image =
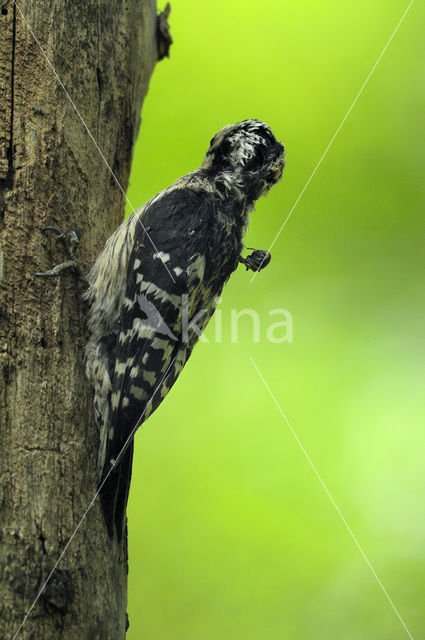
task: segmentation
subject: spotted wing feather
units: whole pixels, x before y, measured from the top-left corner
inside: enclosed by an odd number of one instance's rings
[[[215,309],[204,289],[205,261],[203,254],[193,251],[192,237],[196,232],[198,248],[201,230],[194,220],[192,227],[187,227],[187,211],[182,210],[181,199],[165,198],[166,202],[157,202],[144,212],[143,223],[135,227],[132,251],[128,261],[126,289],[114,348],[109,350],[111,386],[108,427],[105,442],[102,448],[101,499],[110,534],[114,526],[121,538],[131,472],[133,437],[136,430],[160,404],[176,380],[190,354],[198,336],[192,334],[187,341],[182,334],[182,295],[186,296],[188,318],[203,310],[202,322],[205,326]],[[159,312],[162,322],[161,330],[148,324],[145,311],[148,305]],[[183,201],[187,207],[187,197]]]

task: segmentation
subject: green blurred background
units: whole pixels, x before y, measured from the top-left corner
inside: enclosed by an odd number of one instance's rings
[[[222,303],[223,341],[215,343],[213,322],[207,329],[208,344],[199,344],[171,394],[136,436],[136,449],[129,507],[129,640],[157,640],[404,639],[407,634],[249,360],[254,359],[415,639],[425,637],[423,332],[424,140],[425,89],[424,4],[415,2],[274,247],[272,264],[250,284],[250,274],[239,268],[225,288]],[[246,245],[268,248],[409,3],[398,0],[257,3],[252,0],[174,0],[170,19],[174,41],[170,58],[157,65],[145,103],[128,196],[136,207],[201,162],[211,137],[223,126],[252,116],[266,121],[288,149],[283,181],[256,205]],[[271,308],[286,308],[294,319],[293,343],[271,344],[265,334]],[[254,344],[250,318],[240,319],[238,343],[230,342],[230,309],[255,308],[261,316],[261,340]]]

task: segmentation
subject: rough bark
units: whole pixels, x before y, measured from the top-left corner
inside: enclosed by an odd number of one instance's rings
[[[39,48],[21,14],[21,10],[122,186],[127,186],[134,142],[139,128],[141,107],[158,54],[156,0],[92,0],[66,2],[59,0],[18,0],[19,10],[12,0],[0,0],[0,449],[0,638],[13,638],[27,612],[95,494],[98,435],[92,416],[92,394],[84,375],[83,350],[86,332],[84,310],[77,278],[72,272],[53,280],[35,279],[31,272],[48,269],[64,259],[62,247],[40,231],[46,225],[77,230],[80,238],[79,260],[84,272],[88,270],[110,234],[123,218],[124,197]],[[19,639],[117,639],[125,637],[126,617],[127,545],[110,544],[97,499],[18,635]]]

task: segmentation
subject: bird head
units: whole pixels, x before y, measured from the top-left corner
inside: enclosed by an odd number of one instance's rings
[[[212,138],[202,168],[211,172],[218,189],[222,191],[231,190],[235,191],[242,197],[253,203],[257,198],[267,193],[271,187],[280,180],[285,164],[285,153],[284,146],[276,139],[268,125],[258,120],[246,120],[236,124],[226,126]]]

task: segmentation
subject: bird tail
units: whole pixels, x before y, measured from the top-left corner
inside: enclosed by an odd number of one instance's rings
[[[132,440],[127,449],[115,468],[99,483],[99,497],[106,525],[110,539],[113,539],[115,530],[117,536],[118,542],[122,541],[126,524],[126,510],[131,480],[133,454],[134,448],[134,443]]]

